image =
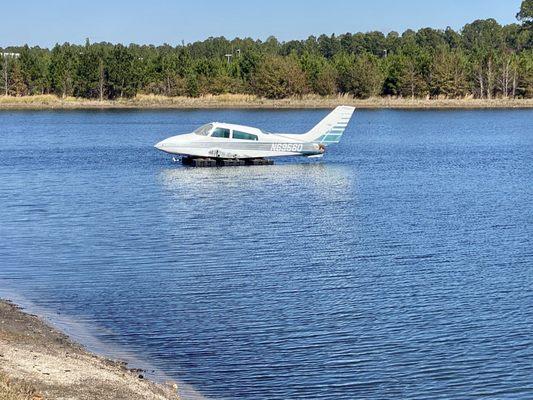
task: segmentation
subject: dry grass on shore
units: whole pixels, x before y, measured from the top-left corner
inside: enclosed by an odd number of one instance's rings
[[[34,388],[30,385],[9,378],[7,375],[0,371],[0,400],[41,400],[43,399]]]
[[[164,96],[139,94],[135,98],[129,99],[106,100],[102,101],[70,97],[60,98],[54,95],[41,95],[17,97],[7,96],[0,96],[0,109],[88,109],[111,108],[147,108],[152,109],[163,108],[186,109],[236,108],[333,108],[338,105],[352,105],[360,109],[381,109],[385,108],[398,109],[431,109],[435,108],[448,109],[517,108],[533,108],[533,99],[476,99],[472,98],[456,99],[421,99],[380,97],[365,99],[356,99],[347,95],[327,97],[312,95],[275,100],[262,98],[253,95],[237,94],[208,95],[196,98],[186,97],[168,97]]]

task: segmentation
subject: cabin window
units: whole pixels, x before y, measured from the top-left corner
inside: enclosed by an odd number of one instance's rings
[[[228,138],[230,137],[230,131],[229,129],[221,128],[216,128],[211,135],[211,137]]]
[[[258,136],[253,134],[248,133],[234,130],[233,133],[233,139],[251,140],[258,141]]]
[[[211,124],[207,124],[198,128],[193,132],[196,134],[202,136],[207,136],[212,128],[214,126]]]

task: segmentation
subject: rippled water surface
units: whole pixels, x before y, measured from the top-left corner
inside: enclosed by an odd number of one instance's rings
[[[220,111],[86,111],[0,112],[0,289],[18,292],[36,304],[98,327],[100,340],[132,350],[173,377],[189,383],[209,397],[235,399],[533,398],[533,242],[533,111],[362,111],[357,113],[340,143],[321,161],[296,158],[280,161],[275,166],[186,169],[152,147],[155,142],[213,120],[255,125],[270,131],[306,131],[327,111]]]

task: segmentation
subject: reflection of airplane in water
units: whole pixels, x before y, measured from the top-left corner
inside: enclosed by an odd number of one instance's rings
[[[344,166],[319,163],[304,163],[285,163],[274,165],[274,170],[268,169],[251,167],[245,170],[239,168],[233,169],[206,169],[202,168],[193,170],[180,168],[170,168],[162,170],[159,175],[159,179],[163,186],[170,192],[181,198],[185,197],[211,199],[213,194],[218,193],[214,198],[220,198],[219,196],[233,196],[230,194],[263,193],[267,197],[272,196],[276,197],[283,188],[289,188],[292,193],[314,193],[318,196],[332,198],[338,200],[348,195],[351,191],[353,176],[351,171]]]
[[[322,157],[328,145],[339,143],[342,136],[354,111],[354,107],[344,106],[339,106],[308,132],[301,134],[275,133],[268,133],[257,128],[239,125],[215,122],[202,126],[191,133],[174,136],[166,139],[156,144],[156,148],[168,153],[184,156],[183,163],[198,166],[261,164],[268,163],[267,157],[293,156]]]

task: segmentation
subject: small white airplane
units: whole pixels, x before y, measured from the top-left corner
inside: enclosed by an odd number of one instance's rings
[[[348,106],[338,106],[319,123],[306,133],[300,134],[276,133],[268,133],[257,128],[232,124],[214,122],[202,126],[191,133],[183,134],[168,138],[156,144],[155,148],[170,154],[181,155],[191,159],[195,158],[246,160],[285,156],[322,157],[327,146],[339,142],[356,108]]]

